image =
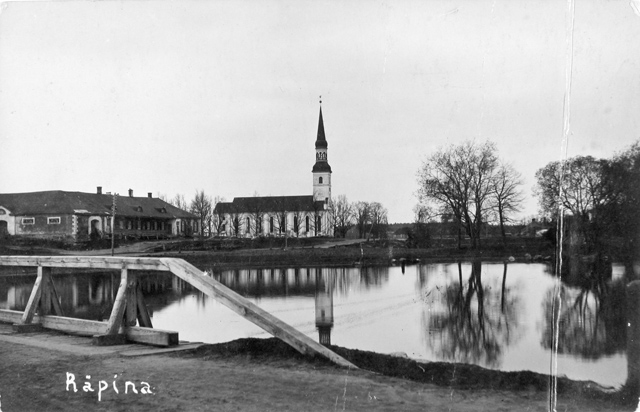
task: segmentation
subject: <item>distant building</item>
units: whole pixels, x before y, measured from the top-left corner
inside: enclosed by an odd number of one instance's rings
[[[88,240],[92,238],[111,237],[112,232],[111,221],[113,196],[109,194],[102,194],[102,190],[99,186],[96,193],[90,193],[59,191],[49,191],[7,194],[0,194],[0,236],[9,235],[65,240],[76,242]],[[115,234],[117,238],[155,239],[189,235],[198,231],[201,222],[197,216],[173,206],[158,198],[153,198],[150,192],[147,197],[133,197],[133,191],[129,189],[129,196],[116,196]]]
[[[224,236],[245,237],[268,236],[281,236],[285,235],[299,237],[322,236],[333,236],[332,229],[329,219],[329,208],[331,200],[331,177],[332,171],[328,161],[327,152],[328,146],[325,135],[321,107],[320,110],[317,138],[315,145],[316,161],[312,169],[313,181],[313,195],[289,196],[245,197],[237,197],[231,202],[221,202],[217,204],[214,213],[221,223],[219,232]]]

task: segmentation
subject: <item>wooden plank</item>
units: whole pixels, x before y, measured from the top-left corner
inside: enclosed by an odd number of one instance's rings
[[[137,322],[137,278],[134,272],[130,272],[128,275],[128,284],[126,296],[125,324],[125,326],[136,326]]]
[[[183,279],[204,293],[210,296],[271,334],[287,343],[303,354],[316,355],[324,357],[341,366],[353,368],[358,368],[345,359],[259,307],[207,275],[192,265],[180,259],[170,258],[160,258],[171,270],[173,274]]]
[[[124,266],[132,270],[144,270],[169,271],[158,258],[124,257],[98,256],[0,256],[0,266],[34,266],[76,268],[88,268],[111,269],[121,270]]]
[[[0,309],[0,322],[13,323],[18,323],[22,320],[23,313],[22,311],[18,311],[5,309]]]
[[[51,304],[50,284],[50,280],[51,268],[47,267],[38,267],[38,272],[42,271],[41,292],[39,308],[39,315],[46,315],[50,314],[51,308],[52,302]]]
[[[152,322],[148,310],[144,301],[144,297],[139,282],[137,288],[137,306],[138,322],[140,326],[144,327],[153,328]]]
[[[52,301],[54,314],[58,316],[64,316],[63,310],[62,310],[60,298],[55,287],[52,276],[50,276],[49,279],[49,284],[50,282],[49,288],[51,295],[51,299]]]
[[[179,344],[179,337],[178,332],[169,331],[151,328],[139,327],[130,327],[125,330],[126,338],[131,341],[158,346],[174,346]]]
[[[36,309],[40,301],[42,289],[43,268],[38,266],[38,272],[37,277],[35,282],[26,307],[22,317],[20,323],[25,324],[31,323],[33,317]]]
[[[106,334],[112,335],[116,334],[122,323],[124,313],[126,305],[126,297],[128,286],[128,269],[121,269],[121,280],[120,284],[109,320]]]
[[[105,334],[108,326],[106,322],[95,321],[75,318],[52,316],[38,316],[34,321],[40,323],[44,328],[56,330],[64,332],[80,334],[80,335],[91,336],[98,334]]]

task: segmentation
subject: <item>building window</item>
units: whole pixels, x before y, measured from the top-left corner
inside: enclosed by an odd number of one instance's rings
[[[305,231],[308,232],[310,231],[310,221],[309,216],[306,216],[305,223]]]
[[[316,233],[321,233],[322,229],[321,218],[321,216],[317,216],[316,221]]]
[[[5,210],[0,208],[0,215],[5,215],[6,213],[6,211]]]
[[[319,184],[323,184],[323,178],[321,177],[319,177]]]
[[[60,224],[61,222],[61,218],[59,217],[48,217],[47,220],[47,224]]]
[[[35,218],[22,218],[22,224],[25,225],[34,225],[35,223]]]
[[[133,226],[132,222],[131,220],[127,220],[127,230],[131,230]]]
[[[273,233],[274,231],[274,219],[272,215],[269,220],[269,227],[270,233]]]

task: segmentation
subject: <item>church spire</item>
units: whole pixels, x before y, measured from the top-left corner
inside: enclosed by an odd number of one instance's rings
[[[322,105],[322,100],[320,100],[320,108],[319,119],[318,128],[317,139],[315,143],[316,150],[317,149],[322,148],[326,149],[328,147],[325,135],[323,120],[322,114],[322,110],[321,103]]]
[[[315,142],[316,161],[312,169],[313,177],[313,197],[315,201],[323,201],[327,205],[329,204],[331,197],[331,175],[332,171],[330,166],[328,163],[327,149],[328,145],[325,136],[322,112],[321,101],[320,99],[320,106],[317,138]]]

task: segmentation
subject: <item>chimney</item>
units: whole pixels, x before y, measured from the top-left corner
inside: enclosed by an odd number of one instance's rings
[[[152,198],[152,192],[148,192],[148,198]]]
[[[101,186],[97,186],[97,194],[102,194],[102,188]]]
[[[133,197],[133,189],[129,189],[128,191],[129,193],[129,197]]]

